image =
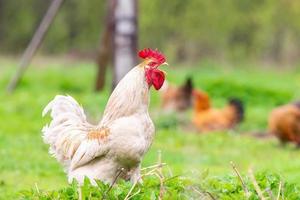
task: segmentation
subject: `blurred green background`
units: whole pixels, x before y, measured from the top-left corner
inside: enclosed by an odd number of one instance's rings
[[[281,62],[289,64],[297,63],[300,53],[300,20],[300,2],[295,0],[242,0],[205,1],[193,0],[169,0],[165,1],[157,0],[139,0],[139,41],[140,47],[150,47],[162,49],[172,61],[195,61],[206,58],[235,61],[247,60],[277,63]],[[99,39],[104,26],[104,19],[106,11],[105,1],[101,0],[92,0],[86,1],[72,0],[65,2],[56,19],[42,47],[42,53],[60,54],[76,52],[85,55],[93,54],[99,45]],[[0,53],[21,53],[27,45],[43,15],[46,11],[51,1],[47,0],[32,0],[20,1],[0,0]]]

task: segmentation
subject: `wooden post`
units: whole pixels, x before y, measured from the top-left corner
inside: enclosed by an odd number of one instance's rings
[[[13,77],[8,85],[7,90],[7,91],[11,93],[17,86],[20,81],[32,58],[36,52],[43,40],[45,35],[54,19],[59,9],[64,1],[65,0],[53,0],[48,10],[30,42],[24,53],[22,57],[16,73]]]
[[[103,33],[97,58],[98,71],[96,80],[95,91],[99,91],[103,89],[105,85],[105,77],[106,71],[109,61],[110,58],[112,57],[113,47],[114,30],[115,26],[114,13],[116,2],[116,0],[107,0],[107,12],[105,20],[105,28]]]
[[[116,6],[114,14],[115,18],[115,24],[114,47],[114,59],[113,57],[114,70],[112,87],[113,89],[129,70],[137,64],[137,23],[137,0],[116,0]]]

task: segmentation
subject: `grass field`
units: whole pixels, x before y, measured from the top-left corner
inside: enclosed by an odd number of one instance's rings
[[[156,91],[152,90],[151,112],[157,127],[157,134],[153,146],[144,159],[143,166],[149,166],[156,162],[158,149],[162,151],[162,158],[170,167],[174,174],[192,177],[205,171],[209,170],[209,176],[224,176],[234,174],[229,161],[233,161],[242,173],[246,173],[250,165],[257,171],[267,171],[279,174],[283,180],[300,185],[300,152],[291,145],[280,147],[276,139],[266,137],[257,137],[252,133],[258,133],[263,135],[266,131],[266,125],[268,113],[275,106],[295,100],[300,97],[300,74],[297,70],[261,68],[255,65],[243,66],[230,66],[208,62],[203,62],[198,65],[170,67],[166,68],[169,82],[179,84],[189,75],[193,76],[196,86],[205,90],[213,97],[214,106],[223,106],[228,98],[233,96],[241,98],[245,102],[246,108],[246,117],[244,122],[234,131],[210,134],[197,134],[179,123],[188,124],[192,110],[188,111],[184,116],[164,115],[159,111],[159,96]],[[28,70],[18,89],[11,95],[1,92],[0,99],[0,199],[13,199],[17,197],[20,191],[37,187],[46,190],[58,189],[67,186],[67,180],[61,166],[52,158],[48,154],[48,148],[41,140],[41,127],[50,120],[41,118],[41,112],[44,106],[57,94],[70,94],[82,104],[91,121],[95,122],[99,120],[109,95],[109,88],[100,93],[93,93],[93,87],[96,70],[92,62],[81,61],[73,62],[63,59],[45,59],[36,60]],[[1,57],[0,62],[0,90],[3,91],[16,65],[15,59]]]

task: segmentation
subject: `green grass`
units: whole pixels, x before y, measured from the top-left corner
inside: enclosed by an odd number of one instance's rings
[[[300,76],[297,70],[275,70],[250,66],[227,66],[209,62],[204,62],[192,67],[187,66],[167,67],[168,79],[171,83],[182,83],[187,75],[193,75],[197,87],[208,91],[212,98],[215,106],[223,106],[226,102],[228,97],[235,96],[240,98],[246,103],[246,119],[236,131],[201,135],[196,133],[185,126],[180,126],[180,122],[189,123],[191,111],[182,116],[174,116],[163,115],[159,110],[159,95],[156,91],[152,90],[151,110],[157,129],[157,134],[153,146],[144,159],[143,166],[148,166],[157,162],[157,151],[161,149],[163,161],[167,163],[175,175],[180,175],[187,178],[200,177],[195,182],[202,185],[207,190],[221,194],[222,192],[213,187],[217,184],[227,184],[234,173],[230,165],[230,160],[235,163],[242,174],[246,174],[249,167],[253,166],[255,171],[279,174],[281,179],[291,184],[296,183],[299,187],[300,173],[300,152],[291,145],[281,148],[275,139],[253,137],[249,132],[265,132],[268,113],[277,105],[296,100],[300,95]],[[38,59],[30,67],[21,83],[20,87],[12,94],[0,93],[0,199],[14,199],[20,195],[20,191],[29,191],[37,186],[40,190],[55,191],[68,187],[67,180],[61,167],[53,158],[48,155],[48,148],[41,140],[41,129],[50,118],[41,118],[41,112],[44,106],[57,94],[68,94],[74,96],[84,107],[91,121],[95,122],[99,120],[109,95],[109,90],[99,93],[93,93],[93,87],[96,69],[91,62],[73,62],[64,60],[46,59]],[[4,91],[7,83],[14,70],[16,63],[13,59],[0,58],[0,90]],[[208,181],[201,180],[200,175],[208,170],[211,180],[220,180],[215,183]]]
[[[82,199],[96,200],[97,199],[107,199],[122,200],[128,197],[134,200],[157,199],[158,195],[165,199],[171,200],[176,199],[182,199],[186,200],[195,199],[223,199],[234,200],[259,199],[255,188],[250,177],[251,176],[243,176],[244,187],[241,185],[240,180],[233,176],[207,178],[207,173],[203,173],[202,175],[197,177],[202,181],[197,181],[183,177],[176,176],[174,177],[163,177],[163,186],[160,185],[160,179],[156,176],[148,176],[143,178],[143,184],[133,185],[129,182],[121,181],[113,187],[110,186],[99,181],[96,187],[90,185],[88,180],[86,179],[85,184],[80,188],[80,192],[77,184],[74,183],[62,189],[49,191],[41,190],[38,188],[22,192],[21,197],[23,199],[78,199],[80,194]],[[300,191],[300,187],[286,182],[282,182],[280,176],[267,172],[255,173],[255,180],[263,192],[264,197],[272,199],[277,198],[295,200],[299,199]]]

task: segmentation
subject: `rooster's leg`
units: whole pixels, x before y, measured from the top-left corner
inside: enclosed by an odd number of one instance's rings
[[[132,183],[136,183],[136,182],[141,184],[142,182],[141,175],[141,171],[140,173],[141,169],[141,167],[139,164],[139,166],[135,168],[130,171],[131,175],[130,180]]]

